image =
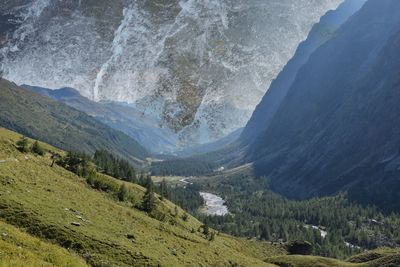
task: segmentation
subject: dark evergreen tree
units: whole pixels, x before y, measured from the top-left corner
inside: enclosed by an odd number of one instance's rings
[[[137,180],[136,173],[135,169],[131,168],[127,168],[126,173],[126,180],[133,183],[137,183]]]
[[[145,187],[146,187],[146,177],[142,171],[139,178],[139,184]]]
[[[120,201],[125,201],[127,193],[127,189],[125,185],[126,184],[122,184],[120,187],[120,188],[117,194],[119,202]]]
[[[50,150],[51,156],[51,161],[52,159],[51,167],[53,167],[55,163],[61,160],[62,158],[63,157],[59,154],[55,152],[51,151]]]
[[[164,198],[168,198],[168,187],[165,179],[164,178],[160,184],[160,192],[159,192],[161,196],[162,201]]]
[[[203,234],[206,236],[210,235],[209,234],[209,226],[207,222],[204,222],[206,223],[202,226],[203,230]]]
[[[155,197],[154,192],[153,183],[150,176],[148,176],[146,180],[146,191],[143,197],[142,206],[143,206],[143,210],[149,213],[150,213],[154,210],[155,206]]]

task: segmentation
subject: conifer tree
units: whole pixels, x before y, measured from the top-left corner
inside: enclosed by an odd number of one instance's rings
[[[154,210],[155,206],[155,199],[154,192],[153,183],[150,176],[148,176],[146,180],[146,191],[143,197],[143,210],[150,213],[151,212]]]
[[[163,201],[163,199],[168,197],[168,187],[165,179],[163,179],[160,185],[160,192],[161,198]]]
[[[55,152],[50,151],[51,155],[51,161],[52,159],[51,167],[53,167],[55,163],[60,162],[58,161],[62,160],[62,156],[59,154]]]
[[[207,221],[203,226],[203,234],[206,236],[208,236],[209,232],[209,227]]]
[[[137,182],[136,175],[136,173],[134,169],[133,168],[129,168],[127,171],[126,177],[127,181],[135,183]]]
[[[139,184],[145,187],[146,187],[146,178],[143,172],[141,172],[139,179]]]
[[[127,191],[125,184],[122,184],[120,187],[120,188],[117,195],[118,196],[118,200],[121,201],[125,201],[126,197]]]

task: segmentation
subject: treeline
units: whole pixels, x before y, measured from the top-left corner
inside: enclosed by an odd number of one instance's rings
[[[136,183],[138,182],[136,174],[136,170],[132,167],[128,161],[115,157],[114,155],[106,150],[97,150],[93,156],[93,160],[96,165],[100,171],[106,174],[122,180],[131,182]]]
[[[90,177],[91,174],[99,172],[113,177],[117,179],[129,182],[136,183],[142,182],[142,186],[146,184],[146,176],[142,173],[138,178],[135,168],[127,161],[114,156],[113,154],[105,150],[99,150],[95,152],[94,156],[81,152],[69,152],[64,156],[52,153],[53,162],[76,174],[83,177]]]
[[[188,212],[194,213],[203,204],[203,200],[199,193],[198,187],[194,185],[188,185],[186,188],[170,186],[164,180],[159,184],[154,184],[150,175],[140,172],[140,174],[126,161],[115,156],[111,153],[105,150],[97,150],[93,157],[87,154],[78,152],[69,152],[63,157],[57,154],[52,156],[55,163],[78,175],[86,178],[89,185],[96,189],[114,193],[120,200],[124,200],[126,188],[122,188],[114,181],[103,176],[97,175],[97,172],[103,173],[118,179],[129,182],[139,184],[147,189],[143,202],[143,209],[149,212],[153,211],[155,200],[154,193],[160,194],[161,198],[165,198],[178,205]]]
[[[163,176],[168,176],[172,175],[181,176],[196,176],[209,174],[214,172],[214,170],[219,167],[216,163],[209,161],[205,160],[193,159],[179,159],[175,160],[168,160],[161,162],[157,162],[152,164],[151,171],[152,175]]]
[[[301,201],[289,200],[275,193],[268,189],[267,179],[255,179],[249,174],[242,173],[228,177],[221,177],[215,180],[209,180],[202,185],[208,190],[218,192],[225,200],[232,215],[221,217],[211,217],[201,218],[214,228],[236,236],[250,237],[277,242],[286,242],[296,240],[305,240],[313,244],[314,254],[328,257],[345,258],[362,250],[385,246],[396,247],[400,246],[400,214],[393,214],[386,216],[374,207],[363,206],[350,202],[345,194],[332,197],[327,197]]]
[[[56,164],[82,177],[86,178],[88,185],[98,190],[113,194],[119,201],[129,201],[135,204],[137,209],[139,208],[149,213],[153,212],[156,206],[156,198],[154,190],[154,185],[150,176],[146,176],[142,173],[139,178],[136,175],[136,171],[129,163],[114,156],[110,153],[104,150],[97,151],[93,157],[87,154],[78,152],[69,152],[64,156],[54,153],[52,157]],[[147,189],[138,206],[137,204],[136,196],[131,193],[124,184],[120,184],[108,176],[100,174],[99,172],[103,172],[103,173],[118,179],[133,183],[139,183]]]

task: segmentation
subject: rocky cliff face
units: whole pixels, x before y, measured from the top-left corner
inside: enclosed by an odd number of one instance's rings
[[[267,128],[251,143],[247,152],[247,161],[255,161],[255,168],[258,175],[270,177],[272,186],[277,190],[292,197],[302,198],[347,191],[356,199],[375,204],[389,210],[399,210],[398,201],[400,184],[398,179],[400,157],[399,150],[400,140],[399,101],[400,39],[400,2],[396,0],[369,0],[362,9],[341,27],[333,38],[317,49],[300,69],[297,76]]]
[[[323,44],[329,40],[335,37],[337,30],[355,13],[365,4],[366,0],[345,0],[335,11],[330,11],[322,17],[318,23],[314,25],[306,40],[300,44],[296,51],[294,56],[289,61],[273,82],[260,103],[256,108],[241,137],[242,144],[250,142],[259,134],[267,129],[280,105],[286,96],[291,86],[295,80],[299,70],[308,60],[312,53]]]
[[[205,1],[183,0],[110,1],[78,0],[4,0],[0,7],[0,21],[6,21],[1,27],[0,39],[3,66],[7,78],[16,82],[54,88],[69,86],[77,89],[85,96],[95,100],[106,100],[130,102],[145,114],[158,118],[160,124],[178,132],[183,143],[210,141],[244,125],[272,80],[291,56],[299,42],[304,39],[313,24],[328,10],[336,7],[341,0],[257,0],[247,1],[209,0]]]

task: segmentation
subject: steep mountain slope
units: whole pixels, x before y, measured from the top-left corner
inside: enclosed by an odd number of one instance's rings
[[[270,124],[272,119],[286,95],[291,86],[294,81],[299,70],[308,60],[311,54],[324,43],[334,37],[339,27],[349,19],[349,17],[358,11],[367,0],[347,0],[340,5],[336,10],[327,12],[320,20],[320,22],[314,25],[306,40],[299,45],[293,58],[287,64],[272,83],[270,87],[260,103],[256,108],[251,118],[247,124],[241,137],[241,141],[246,143],[250,141],[259,134],[267,129]]]
[[[107,149],[122,157],[126,158],[132,162],[137,162],[143,160],[148,154],[146,150],[139,144],[128,136],[105,125],[99,122],[91,116],[48,98],[19,87],[3,78],[0,82],[0,126],[6,127],[17,131],[28,136],[36,138],[66,150],[81,151],[92,153],[97,149]]]
[[[49,153],[43,157],[30,154],[23,154],[14,147],[20,135],[0,128],[0,198],[0,220],[18,227],[25,228],[27,232],[64,247],[81,255],[91,266],[198,266],[273,266],[262,261],[267,257],[285,253],[281,248],[265,243],[231,237],[223,234],[216,234],[214,241],[209,241],[198,229],[202,224],[190,215],[183,219],[183,211],[168,201],[157,198],[157,215],[156,219],[134,207],[139,206],[145,189],[135,184],[124,183],[131,196],[129,201],[120,202],[111,194],[95,190],[88,186],[85,180],[56,165],[52,167]],[[110,177],[103,177],[118,186],[123,183]],[[63,153],[52,147],[44,145],[46,149]]]
[[[20,84],[29,84],[52,88],[71,87],[79,89],[83,95],[95,100],[109,100],[135,103],[139,110],[149,116],[158,118],[159,123],[179,133],[182,140],[188,143],[201,143],[213,141],[245,125],[256,105],[264,94],[266,87],[292,55],[299,42],[305,38],[311,27],[326,11],[337,7],[341,0],[212,0],[208,1],[180,0],[139,0],[91,1],[69,0],[60,1],[46,0],[3,0],[0,6],[0,19],[6,21],[4,32],[0,32],[1,40],[0,57],[4,57],[2,62],[8,79]]]
[[[301,68],[287,95],[274,116],[269,127],[252,142],[247,152],[247,161],[255,161],[256,174],[268,177],[274,189],[287,195],[300,198],[333,193],[349,189],[352,196],[359,200],[378,205],[388,210],[399,210],[398,199],[399,190],[398,169],[400,136],[399,119],[399,60],[400,2],[393,0],[369,0],[362,9],[339,29],[334,37],[314,52],[307,63]]]
[[[124,132],[144,146],[152,152],[158,154],[172,152],[179,149],[179,141],[177,135],[167,128],[160,128],[155,119],[152,119],[131,106],[131,105],[115,102],[104,101],[96,102],[82,96],[77,90],[70,88],[65,88],[54,90],[38,87],[23,85],[23,87],[40,94],[61,102],[67,105],[77,109],[97,119],[107,125],[117,130]]]

